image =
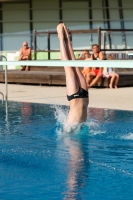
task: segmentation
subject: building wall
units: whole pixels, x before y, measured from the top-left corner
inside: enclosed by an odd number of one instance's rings
[[[26,0],[24,1],[18,0],[14,1],[0,1],[0,29],[1,33],[0,42],[0,51],[18,51],[21,46],[23,41],[27,41],[33,50],[34,47],[33,38],[33,34],[34,30],[42,32],[50,30],[51,31],[56,30],[56,27],[59,22],[64,21],[70,30],[89,29],[94,29],[99,26],[103,29],[133,29],[133,1],[129,0]],[[133,31],[131,32],[117,33],[113,32],[109,33],[106,33],[105,49],[133,49]],[[72,37],[73,48],[78,49],[91,49],[91,45],[98,42],[97,34],[74,34]],[[47,34],[37,35],[37,50],[47,50],[48,46],[47,41]],[[59,45],[57,35],[51,35],[51,42],[50,49],[59,49]],[[103,37],[101,37],[102,44],[101,46],[103,49]]]

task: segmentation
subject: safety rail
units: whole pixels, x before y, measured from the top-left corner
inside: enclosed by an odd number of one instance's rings
[[[50,66],[59,67],[69,66],[74,67],[93,67],[93,66],[98,67],[112,67],[113,65],[113,68],[133,68],[133,60],[40,60],[35,60],[37,61],[32,60],[32,61],[27,60],[25,61],[0,61],[0,65],[11,65],[15,66],[19,65],[35,66],[46,67]]]
[[[98,29],[94,29],[76,30],[69,30],[68,28],[68,31],[70,35],[70,40],[72,41],[73,34],[95,34],[93,33],[97,34],[98,38],[97,36],[98,41],[96,42],[99,46],[102,51],[112,51],[110,52],[119,51],[132,51],[133,49],[132,47],[130,48],[118,49],[117,48],[113,49],[112,49],[111,45],[112,41],[111,43],[112,38],[111,34],[114,32],[115,33],[120,33],[125,34],[126,32],[131,33],[129,32],[133,32],[133,29],[103,29],[100,27],[96,28]],[[42,32],[34,30],[34,58],[36,61],[37,57],[37,52],[47,52],[48,54],[48,60],[50,60],[50,53],[53,52],[59,52],[59,50],[54,50],[50,48],[51,46],[51,35],[57,34],[57,31],[48,31]],[[45,34],[47,37],[47,51],[46,48],[43,50],[39,50],[37,47],[37,36],[42,34],[43,35]],[[106,47],[106,34],[109,34],[109,49],[107,48]],[[82,51],[82,49],[74,49],[74,51],[79,52],[77,51]],[[90,50],[92,49],[87,49]]]
[[[35,61],[37,57],[37,52],[48,52],[48,60],[50,60],[50,52],[59,52],[59,50],[52,50],[50,49],[51,43],[50,36],[58,33],[56,32],[58,31],[51,31],[43,32],[39,32],[35,30],[34,31],[34,57]],[[87,33],[90,34],[97,33],[98,35],[98,43],[100,47],[101,45],[101,31],[100,29],[102,28],[98,27],[97,29],[90,29],[86,30],[88,29],[82,30],[70,30],[68,29],[70,36],[70,40],[72,40],[72,34],[80,34],[84,33],[83,34]],[[41,35],[42,34],[46,34],[47,36],[47,49],[49,50],[37,50],[37,35]],[[78,49],[76,50],[75,48],[75,51],[81,51],[81,48],[80,50]]]
[[[94,61],[96,60],[57,60],[42,60],[40,61],[0,61],[0,65],[6,65],[5,72],[5,77],[6,93],[5,98],[6,102],[8,99],[8,95],[7,80],[7,67],[8,65],[12,65],[17,66],[17,65],[28,66],[33,66],[44,67],[48,66],[61,67],[66,66],[77,67],[75,66],[82,67],[89,67],[87,66],[94,67],[92,66],[99,67],[103,67],[108,68],[113,66],[113,68],[133,68],[133,60],[100,60]],[[5,56],[4,58],[6,58]]]
[[[8,91],[7,78],[7,64],[5,64],[5,88],[6,86],[5,98],[6,102],[8,99]],[[7,60],[6,56],[0,55],[0,60],[2,60],[3,57],[7,62]],[[4,65],[4,62],[3,64],[4,61],[0,61],[0,65]]]

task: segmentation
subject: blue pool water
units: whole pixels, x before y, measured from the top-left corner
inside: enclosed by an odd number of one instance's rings
[[[64,133],[62,129],[62,124],[66,117],[68,111],[68,107],[62,106],[53,106],[41,104],[21,103],[9,102],[8,105],[0,103],[0,199],[5,200],[23,200],[27,199],[48,200],[54,199],[55,200],[89,200],[129,200],[133,199],[133,112],[127,111],[88,108],[88,120],[81,129],[77,129],[70,133]]]

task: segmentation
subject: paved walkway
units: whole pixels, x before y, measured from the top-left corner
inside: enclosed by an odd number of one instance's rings
[[[38,103],[55,104],[68,105],[68,102],[66,98],[66,89],[65,87],[43,86],[34,86],[26,85],[12,84],[8,84],[8,100],[11,101],[29,102]],[[112,89],[99,89],[93,88],[89,90],[89,97],[90,95],[89,102],[89,107],[104,108],[115,109],[128,110],[132,110],[133,112],[133,87],[124,87],[126,88]],[[0,84],[0,92],[3,92],[5,95],[5,84]],[[0,98],[1,100],[1,95]]]

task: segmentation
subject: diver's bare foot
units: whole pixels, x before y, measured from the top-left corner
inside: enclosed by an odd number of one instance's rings
[[[115,86],[113,87],[116,89],[119,87]]]
[[[68,30],[65,24],[63,22],[64,33],[65,31],[65,37],[69,40],[70,40]]]
[[[63,37],[64,29],[63,24],[61,22],[57,27],[58,38],[60,39],[61,37],[63,40],[64,35]]]

